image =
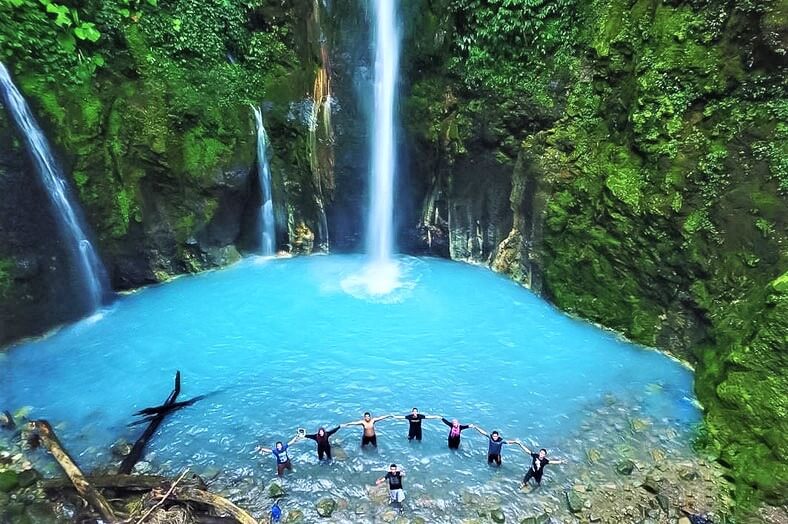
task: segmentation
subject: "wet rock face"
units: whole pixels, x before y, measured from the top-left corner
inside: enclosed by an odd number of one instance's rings
[[[471,155],[459,160],[453,167],[448,200],[448,231],[450,256],[454,259],[489,262],[501,241],[508,235],[512,225],[512,213],[508,202],[511,191],[511,179],[512,165],[501,164],[489,155],[482,154],[478,156]]]
[[[40,334],[52,326],[78,318],[84,310],[74,285],[78,281],[70,270],[73,266],[45,190],[38,181],[35,168],[4,109],[0,108],[0,168],[0,268],[0,346],[18,337]]]

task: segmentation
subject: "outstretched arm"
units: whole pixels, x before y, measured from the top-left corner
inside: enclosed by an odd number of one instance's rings
[[[442,419],[442,417],[437,415],[427,415],[426,414],[425,419]]]
[[[440,417],[440,420],[446,425],[450,427],[452,426],[452,423],[444,417]]]
[[[353,421],[340,424],[340,427],[358,425],[363,425],[364,420],[356,420],[358,421]]]
[[[392,414],[390,414],[382,416],[373,418],[372,421],[374,423],[390,418],[394,418],[396,416]]]
[[[338,426],[326,432],[327,437],[328,436],[331,436],[339,430],[342,426],[343,425],[338,425]]]
[[[292,445],[300,440],[300,437],[297,433],[293,438],[290,439],[287,444],[288,446]]]
[[[531,455],[531,450],[526,447],[520,440],[515,440],[514,443],[520,447],[526,454]]]
[[[549,458],[549,463],[552,464],[566,464],[567,462],[567,460],[565,459],[561,459]]]
[[[256,451],[262,454],[272,453],[272,449],[261,446],[257,446],[256,449]]]
[[[474,429],[482,435],[488,437],[489,437],[489,433],[483,429],[476,426],[471,425],[470,427],[474,428]]]

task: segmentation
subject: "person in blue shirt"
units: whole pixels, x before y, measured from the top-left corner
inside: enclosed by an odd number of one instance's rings
[[[288,443],[284,444],[280,441],[277,441],[273,449],[260,446],[256,449],[261,453],[272,453],[276,459],[277,467],[277,475],[281,477],[286,469],[292,471],[292,465],[288,453],[289,446],[295,443],[300,439],[300,435],[296,434]]]
[[[515,440],[504,440],[500,435],[498,431],[494,431],[490,433],[480,428],[476,427],[474,428],[481,434],[489,439],[488,452],[488,464],[493,464],[500,466],[502,462],[501,456],[503,444],[515,444]]]

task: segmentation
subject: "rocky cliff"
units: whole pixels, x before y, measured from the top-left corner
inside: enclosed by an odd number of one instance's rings
[[[786,502],[788,479],[788,369],[785,280],[788,276],[788,200],[786,84],[787,14],[785,2],[747,2],[626,0],[509,2],[507,6],[460,0],[430,3],[430,12],[413,23],[439,29],[416,28],[410,44],[420,58],[411,62],[412,87],[406,114],[425,187],[420,217],[413,230],[426,250],[484,262],[541,292],[562,309],[620,331],[635,341],[665,349],[697,366],[696,392],[707,413],[699,445],[732,469],[741,502],[764,495],[774,502]]]
[[[788,483],[788,287],[788,200],[786,66],[788,9],[784,1],[716,0],[524,0],[499,3],[474,0],[402,1],[404,39],[401,86],[401,170],[397,216],[403,250],[486,263],[539,292],[565,310],[617,330],[636,341],[666,349],[697,366],[697,395],[707,411],[699,445],[730,467],[742,505],[761,497],[785,503]],[[362,93],[370,84],[368,12],[363,3],[263,0],[251,2],[125,0],[74,2],[15,0],[1,5],[0,52],[44,125],[82,202],[116,290],[228,263],[256,249],[257,188],[253,121],[249,105],[263,105],[271,144],[279,247],[297,252],[358,249],[362,242],[369,106]],[[0,112],[0,190],[11,197],[0,200],[0,342],[35,333],[80,314],[71,304],[68,271],[51,216],[7,117]]]

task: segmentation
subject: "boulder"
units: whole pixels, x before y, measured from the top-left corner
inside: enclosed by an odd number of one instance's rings
[[[567,503],[569,508],[572,513],[579,513],[583,510],[585,503],[585,499],[581,494],[573,490],[569,490],[566,495]]]
[[[651,493],[656,494],[660,492],[660,482],[654,477],[649,475],[645,479],[641,485],[642,488]]]
[[[304,515],[302,511],[297,509],[295,509],[287,512],[283,522],[285,524],[299,524],[303,523],[304,519]]]
[[[665,513],[669,513],[670,503],[668,497],[663,494],[660,493],[656,495],[656,499],[659,506]]]
[[[498,524],[503,524],[506,520],[505,514],[501,508],[495,508],[490,511],[490,517],[492,521]]]
[[[20,488],[26,488],[36,483],[41,477],[41,476],[37,470],[31,468],[23,471],[18,474],[18,482]]]
[[[326,497],[319,500],[316,504],[316,511],[320,517],[327,518],[331,516],[337,507],[337,501],[330,497]]]
[[[10,492],[19,486],[18,474],[14,471],[9,470],[0,472],[0,492]]]

